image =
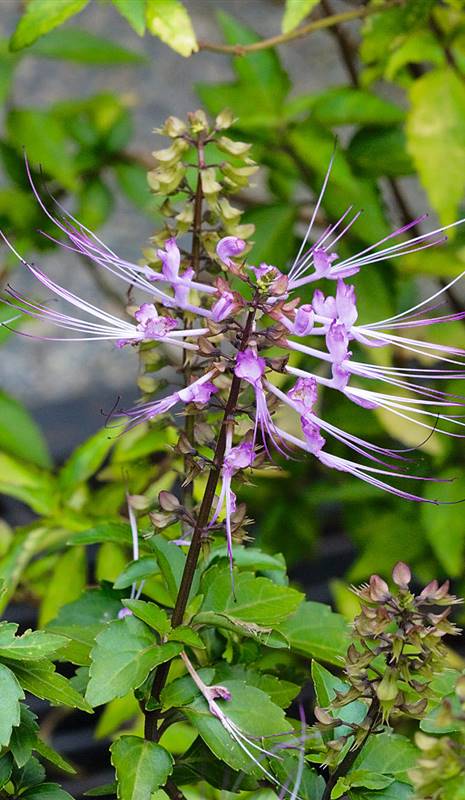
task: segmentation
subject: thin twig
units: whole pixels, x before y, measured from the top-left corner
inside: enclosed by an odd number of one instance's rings
[[[381,13],[402,4],[404,0],[389,0],[383,6],[371,6],[340,13],[311,22],[290,32],[281,34],[246,45],[237,44],[231,45],[199,40],[199,51],[206,50],[213,52],[229,54],[240,56],[270,48],[279,45],[304,37],[316,31],[328,28],[338,24],[367,17],[374,14]]]

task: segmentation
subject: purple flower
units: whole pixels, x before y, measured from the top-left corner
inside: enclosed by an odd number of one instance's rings
[[[336,302],[335,298],[331,296],[325,297],[322,291],[317,289],[313,294],[312,305],[315,314],[321,317],[332,319],[336,318],[337,314],[336,307]]]
[[[191,402],[195,404],[202,405],[208,403],[212,395],[218,392],[218,388],[210,381],[206,380],[205,382],[196,381],[182,390],[178,392],[178,396],[181,401],[186,403]]]
[[[326,441],[321,434],[320,429],[312,420],[305,416],[302,416],[301,421],[302,430],[304,434],[308,449],[313,455],[317,455],[325,445]]]
[[[274,266],[263,263],[261,263],[259,267],[250,267],[256,276],[257,286],[262,292],[266,292],[272,295],[281,295],[285,293],[288,285],[288,278],[278,269]]]
[[[202,405],[208,402],[212,394],[218,391],[217,387],[210,380],[217,374],[215,370],[210,370],[188,386],[165,397],[159,400],[153,401],[138,405],[118,415],[122,417],[128,416],[129,420],[128,429],[142,422],[150,420],[168,411],[180,402],[187,404],[191,402]]]
[[[317,383],[314,378],[299,378],[288,394],[295,407],[300,413],[305,414],[312,410],[317,400],[318,392]]]
[[[342,322],[347,330],[351,329],[357,320],[358,314],[356,303],[356,296],[354,286],[345,284],[343,280],[339,279],[337,283],[336,299],[335,301],[337,318]]]
[[[332,264],[337,258],[337,254],[333,252],[331,253],[326,252],[323,248],[317,247],[313,252],[313,263],[316,276],[320,278],[328,276]]]
[[[333,321],[326,335],[326,343],[328,350],[335,363],[342,363],[348,356],[348,344],[349,340],[346,329],[343,323],[338,321]]]
[[[223,464],[224,473],[232,476],[236,471],[250,467],[255,459],[255,450],[252,442],[245,441],[240,444],[230,449],[225,456]]]
[[[135,317],[139,324],[136,326],[138,331],[142,334],[142,338],[146,340],[153,340],[165,337],[179,325],[174,318],[163,316],[159,316],[154,304],[143,303],[135,313]]]
[[[165,250],[159,249],[157,253],[162,262],[162,272],[164,277],[169,281],[174,282],[178,279],[181,260],[180,250],[177,246],[175,238],[169,238],[165,244]]]
[[[217,244],[216,251],[219,258],[227,267],[234,267],[235,265],[232,259],[241,255],[246,246],[246,242],[238,237],[232,236],[228,236],[221,239]]]
[[[219,298],[212,307],[211,312],[212,319],[217,322],[221,322],[222,321],[231,315],[237,306],[236,300],[233,292],[224,288],[223,290],[219,290],[220,296]]]
[[[238,352],[236,358],[236,365],[234,371],[236,376],[255,386],[260,382],[265,370],[265,359],[259,357],[255,351],[250,347],[242,352]]]
[[[298,307],[296,311],[296,314],[292,331],[293,334],[299,336],[305,336],[310,333],[314,326],[314,311],[311,304],[305,304]]]

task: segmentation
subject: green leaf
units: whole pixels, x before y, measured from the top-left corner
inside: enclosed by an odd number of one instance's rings
[[[171,755],[160,745],[135,736],[124,735],[111,745],[111,761],[116,770],[119,800],[150,800],[152,793],[165,784],[173,769],[173,760]]]
[[[405,114],[403,109],[391,102],[383,99],[368,90],[343,86],[345,87],[334,87],[315,97],[312,109],[312,118],[324,126],[332,126],[356,124],[361,125],[391,126],[404,120]]]
[[[41,699],[49,700],[52,705],[64,705],[92,713],[92,709],[80,694],[76,691],[65,677],[55,672],[55,666],[51,661],[30,662],[26,661],[16,662],[10,661],[9,665],[16,675],[23,688]]]
[[[458,481],[452,481],[456,476],[456,471],[453,467],[448,470],[438,474],[439,478],[452,479],[451,483],[428,485],[425,490],[424,495],[428,498],[452,503],[437,506],[429,503],[424,503],[420,509],[421,519],[427,539],[437,559],[450,577],[459,577],[463,571],[463,558],[465,551],[465,527],[463,523],[463,510],[460,503],[454,505],[452,501],[461,501],[463,497],[463,488]]]
[[[331,800],[336,800],[343,796],[347,796],[347,792],[353,787],[362,787],[374,790],[380,790],[389,787],[394,781],[393,777],[368,772],[365,770],[354,770],[347,775],[339,778],[331,793]]]
[[[231,694],[231,701],[217,700],[218,704],[230,720],[248,737],[263,737],[281,735],[289,728],[282,710],[272,702],[266,694],[257,688],[248,686],[241,681],[228,680],[223,683]],[[204,698],[199,696],[185,709],[185,713],[215,756],[236,770],[243,770],[248,774],[260,776],[262,772],[225,729],[222,724],[210,711]],[[250,752],[255,753],[254,748],[249,747]]]
[[[26,800],[73,800],[72,796],[57,784],[53,783],[43,783],[27,790],[20,796]]]
[[[159,535],[150,540],[156,555],[159,566],[167,585],[172,601],[175,602],[183,573],[186,558],[183,552],[174,543],[166,540],[163,536]],[[196,576],[191,589],[190,598],[194,595],[198,586],[198,576]]]
[[[111,0],[114,5],[122,16],[126,19],[137,34],[142,37],[145,32],[145,0]]]
[[[47,472],[31,464],[26,464],[4,453],[0,453],[0,492],[23,501],[39,514],[49,514],[55,510],[57,502],[56,484],[52,476]]]
[[[154,603],[140,600],[130,599],[125,599],[123,602],[125,606],[131,610],[135,616],[157,631],[160,635],[164,636],[170,631],[171,627],[170,619],[164,610]]]
[[[107,522],[99,524],[94,527],[78,533],[74,535],[69,539],[68,544],[75,545],[84,544],[82,545],[97,544],[107,542],[111,542],[119,544],[128,545],[132,545],[132,537],[129,523],[117,522]]]
[[[293,232],[296,219],[296,210],[293,205],[282,205],[264,206],[248,211],[244,216],[244,222],[254,224],[256,229],[253,239],[253,245],[252,256],[255,263],[277,263],[281,268],[285,267],[295,248],[295,240]]]
[[[414,766],[418,757],[418,750],[406,737],[386,732],[370,738],[355,760],[353,768],[359,770],[365,770],[372,773],[391,774],[403,773]]]
[[[157,559],[153,556],[143,556],[136,561],[132,561],[115,580],[114,585],[114,589],[125,589],[133,583],[151,577],[160,572]]]
[[[13,109],[8,114],[6,124],[9,137],[17,152],[22,153],[24,149],[30,161],[35,166],[40,166],[49,175],[59,180],[64,187],[72,191],[76,189],[75,167],[69,148],[65,129],[61,122],[49,112],[35,109]]]
[[[37,39],[63,23],[70,17],[80,12],[87,4],[89,0],[30,0],[10,41],[11,51],[19,50],[31,44]]]
[[[21,705],[19,701],[25,697],[24,692],[14,673],[3,664],[0,664],[0,694],[2,707],[0,717],[0,747],[7,746],[9,743],[13,728],[20,724]]]
[[[456,218],[458,206],[463,197],[465,186],[465,87],[460,77],[450,68],[434,69],[413,83],[410,94],[411,106],[407,121],[408,148],[418,171],[420,179],[428,194],[431,203],[444,225],[453,222]]]
[[[257,785],[255,780],[233,770],[216,758],[206,746],[199,735],[183,755],[181,761],[176,762],[173,773],[173,781],[175,785],[196,784],[199,779],[208,781],[209,786],[223,790],[235,791],[239,787],[243,791],[256,789]],[[266,800],[263,795],[262,800]]]
[[[318,4],[320,0],[286,0],[285,9],[282,21],[282,32],[287,33],[295,29],[300,23]]]
[[[335,697],[337,692],[343,692],[349,689],[348,684],[333,675],[314,660],[311,667],[313,684],[317,699],[318,705],[323,708],[327,708]],[[344,722],[361,724],[367,715],[367,706],[363,703],[359,701],[354,701],[345,706],[334,710],[333,716],[342,719]],[[351,732],[346,726],[339,726],[337,730],[337,735],[345,735]]]
[[[0,790],[8,783],[13,769],[13,760],[12,756],[10,752],[6,752],[4,755],[0,756]]]
[[[0,390],[0,449],[19,458],[33,463],[40,467],[48,467],[52,465],[46,442],[40,430],[28,412],[20,402]]]
[[[153,216],[155,206],[154,197],[150,194],[147,179],[147,169],[136,164],[127,164],[123,162],[115,165],[115,173],[119,188],[128,200],[138,209]],[[148,445],[145,439],[160,439],[160,432],[154,429],[147,433],[139,443],[142,450],[148,449]]]
[[[161,699],[163,711],[173,707],[178,708],[191,704],[200,694],[199,690],[189,675],[185,675],[170,682],[162,691],[160,699]],[[198,674],[202,681],[208,685],[212,684],[215,674],[215,669],[206,667],[198,669]]]
[[[18,628],[17,623],[0,622],[0,655],[10,659],[19,660],[39,660],[53,655],[63,647],[66,643],[65,637],[43,631],[34,631],[28,630],[20,636],[15,635]]]
[[[146,18],[147,30],[181,55],[187,57],[198,50],[196,38],[189,15],[184,5],[178,0],[146,0]]]
[[[188,626],[178,626],[170,631],[167,638],[171,641],[179,642],[194,648],[205,649],[205,644],[196,630]]]
[[[49,762],[59,769],[70,774],[75,774],[76,772],[75,768],[56,751],[51,746],[40,739],[36,738],[33,748],[41,757]]]
[[[76,547],[69,550],[60,556],[55,566],[40,607],[39,624],[42,627],[56,617],[61,607],[71,602],[80,596],[86,585],[87,570],[86,553],[84,547]]]
[[[95,434],[75,450],[64,466],[60,474],[59,480],[64,491],[69,491],[95,474],[102,464],[114,443],[114,439],[109,435],[109,431],[104,428]]]
[[[36,744],[37,738],[38,725],[36,721],[36,715],[32,713],[28,707],[21,703],[21,712],[20,725],[13,728],[9,746],[14,758],[16,764],[20,769],[27,763],[32,754],[32,750]]]
[[[139,64],[145,61],[144,56],[121,46],[117,43],[91,33],[83,29],[72,27],[50,32],[30,47],[29,54],[50,58],[71,61],[88,65],[98,65]]]
[[[46,779],[46,774],[44,768],[37,758],[32,756],[22,770],[18,771],[15,771],[14,776],[15,788],[17,792],[43,783]]]
[[[221,662],[216,666],[215,673],[215,683],[223,684],[224,680],[231,679],[242,680],[248,685],[253,686],[265,692],[275,704],[283,708],[287,708],[299,692],[299,685],[282,679],[270,674],[256,672],[239,665],[229,665],[225,662]],[[211,682],[204,679],[204,682]]]
[[[273,764],[273,769],[282,785],[287,785],[291,791],[297,779],[297,776],[301,773],[300,785],[293,792],[298,792],[296,796],[301,800],[321,800],[325,786],[325,782],[322,776],[317,774],[315,770],[305,763],[303,769],[297,758],[288,753],[284,753],[282,760],[276,760]]]
[[[292,650],[305,656],[310,657],[340,666],[342,660],[345,656],[348,645],[348,625],[342,616],[333,612],[329,606],[315,602],[304,602],[290,619],[280,624],[278,630],[286,636]]]
[[[349,794],[350,800],[410,800],[413,796],[413,790],[410,785],[399,781],[394,781],[386,789],[375,791],[371,791],[368,789],[351,789]]]
[[[84,792],[84,796],[95,797],[105,797],[111,795],[116,795],[117,791],[117,786],[116,781],[112,783],[104,784],[100,786],[90,790]]]
[[[276,571],[285,572],[285,563],[282,554],[272,555],[263,551],[258,548],[236,545],[234,549],[234,565],[240,569],[259,571]],[[208,566],[218,559],[223,559],[228,558],[227,550],[227,546],[221,546],[213,549],[207,562]]]
[[[172,659],[181,652],[183,646],[176,643],[157,645],[153,634],[143,622],[133,617],[125,617],[124,619],[113,621],[97,636],[95,645],[91,653],[90,680],[87,689],[86,698],[92,706],[98,706],[115,698],[124,696],[127,692],[140,686],[151,671],[158,665]],[[108,667],[110,662],[112,666],[110,673]]]
[[[235,595],[233,595],[228,570],[220,570],[208,588],[201,611],[212,611],[218,613],[226,612],[229,618],[261,626],[273,626],[283,621],[298,608],[302,601],[304,595],[293,589],[277,585],[267,578],[257,577],[250,573],[240,573],[235,582]]]

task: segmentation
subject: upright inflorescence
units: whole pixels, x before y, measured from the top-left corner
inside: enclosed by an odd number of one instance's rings
[[[250,146],[224,135],[233,118],[225,111],[211,124],[200,110],[184,121],[170,117],[159,131],[170,139],[169,146],[154,153],[156,167],[148,175],[151,191],[161,198],[165,224],[154,236],[140,263],[124,260],[57,204],[42,200],[27,165],[31,186],[41,206],[63,235],[63,247],[88,258],[128,288],[127,316],[120,317],[77,296],[33,265],[22,262],[50,294],[64,301],[68,310],[60,311],[8,288],[6,301],[19,311],[63,329],[66,339],[112,340],[117,347],[136,346],[142,365],[140,385],[145,397],[124,413],[120,430],[144,423],[154,424],[167,413],[183,423],[175,453],[183,458],[183,493],[175,517],[185,543],[200,524],[204,537],[224,523],[232,565],[232,538],[241,527],[233,522],[237,512],[234,486],[258,463],[305,454],[315,457],[324,467],[343,472],[407,500],[437,502],[422,497],[421,484],[437,479],[412,473],[410,451],[378,445],[328,422],[321,401],[325,392],[336,392],[368,413],[381,408],[418,428],[419,443],[434,433],[464,438],[465,426],[461,413],[465,398],[437,389],[438,381],[462,379],[465,373],[465,350],[429,341],[423,330],[465,317],[465,312],[438,314],[446,289],[389,318],[370,322],[359,320],[356,290],[350,279],[362,269],[374,269],[373,264],[437,245],[444,241],[444,228],[407,239],[405,235],[422,217],[347,258],[338,257],[340,240],[355,225],[361,212],[349,207],[342,217],[315,231],[317,215],[330,178],[331,163],[298,254],[291,266],[247,262],[254,227],[241,221],[241,211],[230,204],[229,195],[245,188],[258,167],[249,157]],[[199,473],[209,474],[208,498],[197,517],[191,483]],[[384,360],[373,356],[380,348],[387,352]],[[390,357],[394,351],[402,352],[402,362]],[[322,278],[326,289],[311,286]],[[154,519],[167,521],[162,509]],[[292,426],[280,420],[295,417]],[[388,689],[387,677],[380,694]]]
[[[449,593],[449,582],[439,585],[435,579],[416,595],[410,588],[411,574],[407,565],[400,561],[394,568],[392,575],[394,585],[392,589],[379,575],[373,575],[368,583],[354,590],[362,608],[353,623],[352,640],[348,650],[344,671],[347,689],[338,691],[329,709],[316,709],[316,716],[323,729],[333,729],[341,724],[337,711],[355,701],[362,701],[366,707],[366,716],[350,726],[346,737],[339,737],[329,745],[338,753],[349,738],[360,745],[366,737],[397,716],[419,718],[425,713],[430,699],[436,697],[430,686],[436,673],[442,668],[448,652],[443,640],[446,635],[456,635],[461,631],[449,618],[452,606],[462,601]]]

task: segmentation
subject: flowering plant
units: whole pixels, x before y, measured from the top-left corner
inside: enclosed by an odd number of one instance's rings
[[[118,316],[80,297],[23,257],[5,235],[5,242],[52,298],[66,302],[64,309],[8,287],[5,300],[12,310],[48,324],[46,329],[22,334],[47,339],[109,341],[120,349],[134,348],[140,357],[142,400],[130,408],[112,410],[95,452],[85,449],[67,463],[58,481],[58,518],[76,531],[68,541],[82,564],[82,545],[100,544],[100,588],[87,588],[48,611],[38,668],[53,673],[52,654],[79,666],[72,687],[65,683],[60,701],[89,710],[107,703],[104,732],[118,732],[122,724],[135,725],[110,746],[117,784],[98,789],[126,800],[148,800],[159,790],[179,800],[191,785],[257,793],[262,783],[283,798],[374,797],[395,783],[401,798],[412,792],[406,769],[413,769],[416,753],[408,739],[390,730],[397,718],[421,718],[438,705],[433,679],[447,653],[440,640],[457,632],[447,610],[434,614],[434,606],[456,604],[446,585],[429,584],[417,597],[411,592],[409,567],[399,563],[393,571],[394,591],[377,575],[356,593],[362,607],[350,637],[344,618],[289,587],[283,560],[246,545],[250,520],[237,492],[259,471],[275,470],[289,459],[313,457],[324,467],[410,502],[440,503],[411,487],[445,480],[411,470],[415,457],[411,449],[380,445],[327,421],[320,395],[322,387],[338,392],[368,415],[378,408],[406,420],[419,431],[419,443],[436,434],[463,439],[462,396],[439,389],[436,382],[462,379],[465,350],[422,338],[422,330],[465,318],[465,312],[437,312],[450,284],[406,310],[380,321],[360,322],[353,277],[377,262],[441,245],[446,230],[459,222],[405,239],[418,218],[348,258],[337,255],[342,239],[362,213],[349,207],[335,223],[318,230],[317,215],[331,176],[331,162],[293,266],[250,263],[252,226],[244,224],[228,196],[246,185],[257,169],[248,145],[224,135],[233,118],[225,111],[213,123],[199,110],[184,121],[170,116],[160,132],[170,138],[169,146],[155,152],[155,167],[147,176],[153,193],[163,197],[164,228],[155,235],[141,262],[123,260],[54,199],[43,195],[26,163],[32,190],[45,215],[57,226],[63,247],[89,260],[128,286],[127,315]],[[50,691],[30,679],[34,666],[14,667],[11,652],[18,645],[12,630],[4,667],[16,693],[6,731],[6,796],[16,796],[24,776],[12,740],[14,728],[22,729],[20,706],[23,687],[55,703],[60,682]],[[106,477],[118,480],[85,524],[73,522],[73,512],[85,504],[80,487],[104,459],[114,446]],[[303,701],[288,715],[308,659],[313,659],[313,679],[318,701],[314,726]],[[371,737],[402,764],[383,763],[371,754]],[[163,454],[152,472],[138,472],[138,458],[156,452]],[[168,736],[181,720],[188,723],[185,747]],[[108,571],[108,546],[115,546],[124,563]],[[378,356],[388,348],[397,350],[404,359],[390,362]],[[319,661],[344,669],[344,680],[334,677]],[[44,751],[34,730],[37,751]]]

